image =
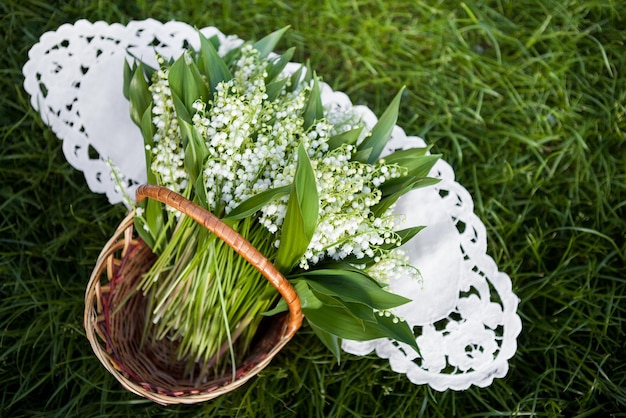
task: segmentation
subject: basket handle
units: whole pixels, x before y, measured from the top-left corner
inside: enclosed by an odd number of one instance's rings
[[[289,317],[286,325],[289,329],[289,339],[298,329],[302,323],[303,317],[300,300],[294,288],[289,282],[267,258],[248,241],[232,228],[210,212],[173,191],[161,186],[144,184],[139,186],[136,192],[136,200],[138,204],[147,197],[158,201],[178,210],[193,219],[221,239],[259,271],[278,291],[287,303],[289,310]]]

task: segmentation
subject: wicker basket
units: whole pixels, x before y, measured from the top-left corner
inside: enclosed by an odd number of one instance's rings
[[[137,189],[137,202],[147,197],[160,201],[178,210],[200,223],[230,246],[249,262],[271,282],[288,304],[289,311],[262,324],[246,358],[238,365],[235,378],[231,374],[199,384],[183,376],[186,362],[176,360],[174,343],[165,341],[155,347],[150,344],[140,345],[145,318],[146,301],[141,292],[132,292],[136,283],[155,261],[156,257],[142,240],[133,237],[133,212],[123,220],[100,254],[86,290],[84,323],[87,336],[96,355],[108,371],[116,377],[127,390],[164,405],[182,403],[189,404],[209,400],[238,388],[264,368],[297,331],[302,323],[302,314],[299,298],[291,285],[265,257],[240,235],[212,214],[174,192],[158,186],[144,185]]]

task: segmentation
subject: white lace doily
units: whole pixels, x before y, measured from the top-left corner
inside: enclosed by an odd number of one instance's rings
[[[442,180],[436,186],[414,191],[399,201],[397,211],[406,214],[408,225],[427,225],[407,246],[412,263],[421,271],[423,282],[398,278],[391,283],[392,290],[414,300],[395,312],[415,327],[420,353],[394,341],[383,339],[366,342],[343,341],[343,349],[358,356],[373,352],[382,358],[388,359],[393,370],[405,374],[414,384],[427,384],[437,390],[453,389],[461,390],[473,385],[484,387],[507,373],[509,360],[516,352],[516,339],[521,330],[521,322],[516,312],[518,299],[512,291],[510,278],[499,270],[492,259],[486,253],[486,235],[484,226],[474,213],[471,195],[454,180],[454,170],[441,159],[430,173]],[[162,23],[152,20],[130,22],[127,26],[80,20],[44,34],[29,52],[29,60],[24,67],[25,89],[31,96],[31,104],[63,142],[63,151],[70,164],[84,173],[88,185],[95,193],[105,193],[111,203],[119,203],[123,198],[115,189],[107,159],[111,160],[129,180],[128,191],[133,195],[135,186],[145,181],[145,167],[141,134],[129,117],[129,105],[122,93],[124,60],[136,57],[154,64],[154,52],[166,57],[177,57],[186,46],[199,47],[196,29],[182,22]],[[387,150],[425,145],[422,139],[406,135],[401,128],[396,127]],[[352,107],[349,97],[324,85],[323,100],[326,105]],[[218,29],[211,27],[200,30],[208,37],[217,35],[222,43],[220,54],[240,44],[240,39],[222,34]],[[367,107],[355,106],[367,124],[373,125],[377,118]]]

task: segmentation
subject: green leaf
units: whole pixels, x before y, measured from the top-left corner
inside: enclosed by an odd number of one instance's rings
[[[151,248],[154,246],[155,240],[151,233],[144,228],[144,226],[146,223],[144,220],[136,216],[135,215],[134,222],[134,228],[137,233],[142,240]]]
[[[337,363],[340,363],[341,357],[341,353],[340,346],[339,342],[340,340],[337,336],[323,330],[317,326],[307,319],[309,325],[316,335],[320,340],[331,352],[335,357],[337,359]]]
[[[265,206],[271,201],[290,193],[292,189],[292,185],[289,185],[267,190],[259,193],[247,199],[241,203],[227,215],[222,219],[227,219],[234,220],[243,219],[253,214]]]
[[[320,309],[324,307],[324,306],[318,297],[313,293],[309,287],[306,282],[294,282],[294,288],[297,293],[300,300],[301,305],[302,309]]]
[[[293,187],[290,194],[280,240],[280,246],[277,252],[275,263],[277,268],[284,273],[288,273],[298,262],[306,250],[314,234],[317,224],[319,208],[319,200],[314,170],[304,147],[301,143],[298,149],[298,162],[294,179]]]
[[[314,309],[319,309],[324,306],[317,296],[311,291],[306,282],[302,281],[293,283],[294,288],[300,300],[301,308]],[[271,310],[262,314],[265,316],[271,316],[288,310],[288,304],[281,298],[277,304],[277,306]]]
[[[182,99],[172,90],[171,94],[174,105],[175,111],[179,121],[185,121],[191,124],[191,115],[187,109]]]
[[[364,304],[374,309],[380,310],[384,310],[399,306],[410,302],[410,300],[402,296],[391,293],[383,289],[376,281],[366,274],[355,270],[324,269],[320,270],[314,270],[304,273],[299,276],[299,280],[304,280],[314,290],[325,295],[337,297],[346,302],[354,302]]]
[[[177,95],[184,103],[185,101],[185,90],[188,90],[190,88],[185,86],[186,80],[186,67],[187,67],[185,54],[183,54],[172,64],[169,70],[168,75],[168,80],[169,86],[171,91]]]
[[[152,96],[150,93],[148,84],[144,76],[142,64],[139,64],[136,68],[128,86],[128,93],[130,104],[130,115],[134,123],[141,127],[142,125],[142,118],[145,112],[150,106],[152,102]]]
[[[287,26],[272,33],[271,33],[260,40],[253,44],[253,47],[259,51],[261,58],[265,58],[273,51],[285,32],[290,28]]]
[[[228,51],[222,56],[221,57],[226,66],[226,68],[231,68],[238,60],[241,56],[241,48],[243,44],[242,45],[236,48],[234,48]]]
[[[394,323],[393,318],[384,316],[375,315],[376,322],[368,322],[357,319],[349,312],[347,308],[325,307],[318,309],[303,309],[303,313],[310,323],[324,331],[340,338],[358,341],[366,341],[381,338],[390,338],[405,343],[418,350],[414,334],[406,322],[400,321]]]
[[[209,207],[209,202],[207,201],[207,197],[205,181],[204,177],[200,171],[195,182],[195,188],[194,188],[196,199],[196,203],[200,204],[201,206],[206,208]]]
[[[387,333],[388,338],[407,344],[419,353],[419,348],[416,342],[416,338],[411,327],[404,321],[394,322],[394,317],[392,316],[380,315],[376,314],[379,328],[384,332]]]
[[[389,184],[384,184],[381,188],[383,195],[379,203],[372,207],[371,210],[375,217],[380,217],[402,196],[412,190],[436,184],[441,180],[435,178],[421,177],[413,180],[409,179],[405,182],[391,185]]]
[[[268,66],[267,71],[268,75],[266,79],[266,84],[268,84],[275,80],[281,73],[292,58],[295,51],[295,46],[286,51],[279,57],[271,62]]]
[[[227,66],[223,58],[219,56],[216,48],[210,40],[200,33],[200,40],[201,46],[198,61],[199,70],[207,77],[211,93],[215,92],[216,86],[221,82],[231,80],[233,76]]]
[[[290,91],[293,92],[300,84],[302,80],[302,73],[305,69],[305,68],[302,64],[290,77]]]
[[[206,102],[209,98],[209,91],[202,78],[199,70],[194,62],[189,62],[183,53],[174,63],[170,68],[168,75],[168,81],[173,97],[180,99],[175,101],[176,112],[179,118],[191,123],[191,115],[193,112],[193,103],[197,100],[202,99]],[[181,103],[185,110],[182,110]]]
[[[385,158],[385,162],[388,164],[396,164],[406,168],[408,172],[405,177],[411,177],[418,178],[427,176],[430,171],[439,159],[441,155],[424,155],[411,157],[407,155],[404,157],[393,158],[390,162],[389,157],[393,157],[397,152]],[[399,179],[391,179],[395,181]]]
[[[344,301],[343,303],[346,308],[356,317],[366,322],[371,323],[376,323],[377,321],[376,314],[372,308],[366,305],[361,303],[351,302]]]
[[[368,159],[372,152],[372,148],[369,148],[365,149],[357,149],[357,152],[353,154],[352,160],[354,161],[358,161],[363,163],[367,162]]]
[[[315,75],[311,67],[310,61],[311,60],[307,59],[304,72],[302,77],[301,82],[306,84],[310,83]]]
[[[416,226],[397,231],[394,232],[399,238],[401,242],[401,246],[407,243],[416,235],[426,227],[424,226]],[[391,249],[386,247],[384,245],[394,245],[392,244],[383,244],[383,249]]]
[[[278,302],[276,306],[272,309],[268,311],[261,313],[261,315],[266,316],[273,316],[280,313],[285,312],[289,310],[288,306],[286,302],[282,297]]]
[[[321,99],[321,91],[317,77],[314,77],[313,84],[303,115],[304,119],[304,128],[308,129],[318,120],[323,119],[323,107]]]
[[[428,156],[427,153],[431,147],[422,147],[418,148],[412,148],[396,150],[396,151],[384,157],[385,164],[395,164],[410,169],[414,165],[416,161],[420,161],[423,157]]]
[[[129,92],[130,82],[136,68],[136,64],[134,63],[133,62],[133,67],[131,68],[127,60],[124,60],[123,73],[123,94],[126,99],[129,99]]]
[[[212,97],[212,92],[209,92],[209,89],[207,85],[207,81],[203,77],[196,63],[192,61],[188,66],[188,74],[193,80],[193,84],[196,89],[194,96],[189,98],[191,101],[189,105],[191,106],[195,100],[200,99],[207,103]]]
[[[344,309],[358,322],[364,321],[370,323],[377,323],[376,317],[372,308],[364,304],[355,302],[347,302],[331,296],[318,292],[311,288],[313,293],[319,300],[322,304],[323,308],[331,307]]]
[[[185,156],[184,157],[184,165],[185,169],[189,175],[191,182],[195,184],[198,177],[200,177],[203,169],[205,160],[209,153],[208,147],[194,126],[184,120],[179,118],[179,127],[182,139],[183,139]]]
[[[289,78],[281,78],[283,79],[276,80],[266,85],[267,100],[272,101],[276,100],[279,95],[286,84]]]
[[[164,222],[161,203],[151,199],[147,199],[139,205],[144,209],[144,220],[135,217],[135,229],[140,237],[153,249],[156,243],[156,235],[163,227]],[[144,112],[140,125],[144,143],[144,152],[147,178],[146,180],[148,184],[157,184],[157,180],[155,174],[150,168],[152,165],[152,152],[151,150],[154,145],[154,133],[155,129],[152,120],[152,102]],[[147,225],[148,231],[143,227]]]
[[[157,237],[160,231],[162,231],[165,227],[165,223],[162,204],[156,200],[146,199],[147,201],[145,208],[144,217],[148,226],[151,235],[149,240],[147,240],[141,235],[145,231],[142,225],[137,227],[137,231],[147,243],[151,243],[150,247],[152,248],[153,252],[158,253],[161,249],[156,247]]]
[[[400,100],[404,91],[404,86],[396,95],[392,101],[371,131],[369,136],[359,145],[358,150],[363,152],[360,157],[359,161],[373,164],[379,157],[390,137],[397,120]]]
[[[363,130],[363,127],[359,127],[351,130],[349,130],[333,136],[329,138],[328,142],[329,150],[332,150],[338,148],[343,145],[355,145],[360,135]]]
[[[152,148],[154,145],[154,135],[155,129],[152,120],[152,102],[146,109],[142,117],[140,125],[144,143],[144,153],[147,170],[147,184],[156,184],[156,178],[154,173],[151,168],[152,164]]]

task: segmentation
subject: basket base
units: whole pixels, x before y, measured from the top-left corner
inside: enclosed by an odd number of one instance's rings
[[[147,299],[141,292],[134,291],[136,286],[157,258],[142,240],[135,240],[125,247],[125,256],[113,263],[104,263],[95,270],[88,288],[88,297],[94,280],[100,285],[100,278],[109,267],[109,283],[98,288],[100,295],[99,304],[86,300],[87,304],[86,327],[94,327],[99,338],[90,338],[94,350],[104,365],[127,389],[161,404],[194,403],[210,399],[237,388],[259,372],[290,339],[284,336],[288,317],[286,313],[263,320],[244,360],[237,365],[236,372],[206,379],[201,377],[201,366],[197,366],[193,373],[189,374],[187,361],[176,359],[177,343],[166,339],[160,340],[158,344],[142,343],[146,315]],[[95,305],[102,305],[101,313]]]

